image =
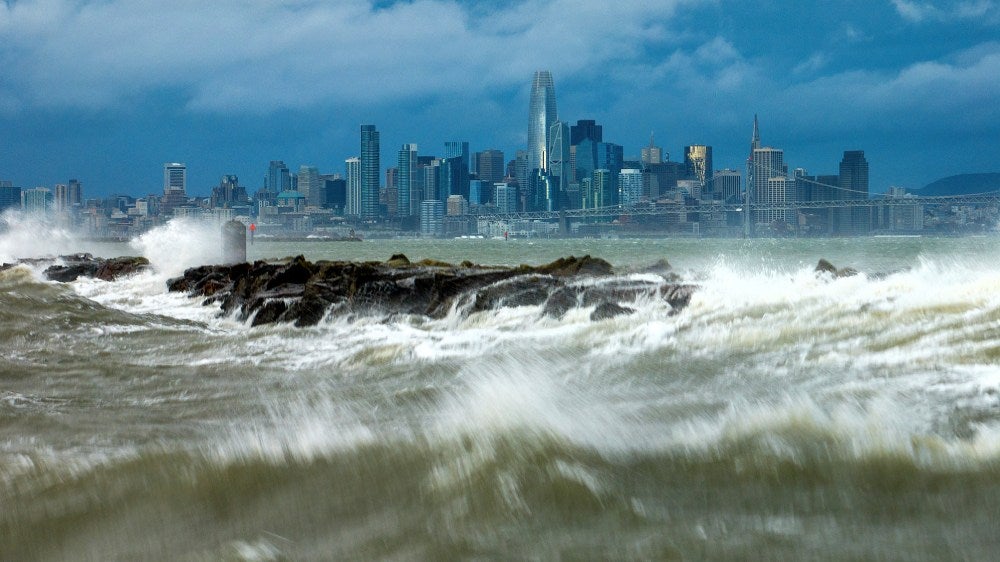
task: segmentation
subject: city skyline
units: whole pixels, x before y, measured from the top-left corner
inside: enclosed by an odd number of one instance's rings
[[[995,39],[1000,17],[998,2],[842,2],[837,11],[787,2],[766,2],[751,6],[728,2],[673,1],[647,6],[641,3],[526,2],[500,7],[474,2],[353,2],[335,6],[305,1],[293,8],[263,3],[252,10],[235,10],[227,4],[138,7],[124,2],[17,1],[0,3],[0,60],[9,71],[0,78],[0,128],[11,141],[0,147],[0,177],[27,188],[81,180],[89,196],[125,193],[137,196],[158,192],[163,162],[186,162],[189,194],[205,196],[223,175],[237,175],[248,190],[259,188],[271,159],[343,175],[345,159],[358,155],[357,127],[372,123],[379,129],[382,168],[395,164],[400,145],[416,143],[424,154],[443,155],[445,141],[466,140],[476,152],[496,147],[511,159],[528,145],[526,125],[532,72],[549,69],[559,87],[559,120],[568,123],[591,118],[605,128],[605,140],[623,145],[626,156],[637,157],[652,132],[673,161],[682,161],[685,145],[712,145],[715,169],[743,167],[749,118],[759,113],[769,144],[785,151],[785,161],[812,174],[834,174],[844,150],[865,150],[873,194],[895,185],[914,188],[951,174],[997,171],[996,154],[1000,152],[1000,44]],[[264,25],[287,29],[283,46],[262,41]],[[375,35],[380,44],[364,57],[354,56],[363,38]]]

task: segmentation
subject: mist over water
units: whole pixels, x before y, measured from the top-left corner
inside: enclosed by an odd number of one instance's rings
[[[531,306],[471,313],[458,307],[442,320],[415,316],[330,318],[311,328],[276,325],[252,328],[182,295],[165,293],[164,279],[216,258],[219,230],[173,222],[125,248],[149,257],[156,271],[113,283],[85,279],[66,285],[45,282],[21,267],[0,273],[0,343],[9,354],[0,374],[0,559],[458,559],[990,559],[995,551],[1000,473],[1000,270],[991,257],[1000,244],[996,239],[546,241],[506,244],[495,241],[367,241],[362,243],[256,244],[250,259],[305,253],[309,259],[384,259],[399,250],[411,257],[500,264],[543,263],[564,255],[600,255],[636,278],[656,278],[641,268],[667,257],[684,281],[699,284],[688,307],[675,314],[666,302],[646,297],[622,303],[636,313],[595,322],[585,306],[553,319]],[[820,257],[861,270],[858,276],[835,278],[812,271]]]

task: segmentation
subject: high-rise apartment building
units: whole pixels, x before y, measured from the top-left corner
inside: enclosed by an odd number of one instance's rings
[[[548,148],[550,129],[557,119],[556,99],[553,79],[550,71],[536,71],[533,79],[529,103],[529,115],[527,161],[527,175],[531,174],[534,169],[545,169],[547,162],[545,154]]]
[[[620,171],[618,178],[618,197],[621,205],[626,206],[633,205],[639,203],[642,196],[643,186],[643,176],[641,170],[628,168]]]
[[[418,208],[411,203],[414,194],[419,192],[418,147],[415,143],[402,144],[397,154],[397,216],[410,216],[416,214]]]
[[[39,215],[46,215],[51,207],[52,197],[52,191],[44,187],[37,187],[32,189],[28,189],[21,191],[21,207],[24,212],[28,214]]]
[[[361,125],[360,186],[360,207],[359,212],[361,219],[370,221],[378,218],[379,214],[380,164],[380,150],[379,133],[374,125]]]
[[[359,216],[361,212],[361,199],[362,195],[361,184],[361,159],[357,157],[353,157],[345,160],[346,172],[346,193],[344,209],[345,216]]]

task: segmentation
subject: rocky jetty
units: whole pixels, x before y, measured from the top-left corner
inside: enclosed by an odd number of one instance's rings
[[[60,282],[71,282],[81,277],[95,278],[110,281],[146,270],[150,267],[150,262],[144,257],[133,257],[129,256],[109,258],[103,258],[95,257],[88,253],[80,253],[63,256],[27,259],[23,259],[14,264],[0,264],[0,270],[9,268],[19,264],[26,264],[36,267],[47,266],[43,273],[47,279]]]
[[[678,283],[666,275],[658,281],[616,275],[609,262],[588,256],[562,258],[546,265],[509,267],[484,266],[466,262],[456,265],[428,260],[413,262],[398,253],[385,262],[307,261],[302,255],[277,262],[262,261],[229,265],[212,265],[188,269],[183,276],[168,281],[168,290],[205,297],[204,305],[219,305],[222,314],[233,314],[256,325],[287,321],[301,327],[315,325],[328,314],[374,314],[378,315],[415,314],[441,318],[455,308],[465,313],[525,305],[542,306],[545,315],[560,317],[573,307],[594,307],[592,319],[598,320],[635,312],[621,303],[635,303],[640,297],[663,299],[676,311],[687,305],[695,286]]]

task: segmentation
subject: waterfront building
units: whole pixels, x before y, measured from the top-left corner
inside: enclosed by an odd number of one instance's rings
[[[446,211],[448,216],[461,216],[468,215],[469,211],[469,202],[461,195],[450,195],[446,202]]]
[[[422,236],[432,237],[442,235],[444,231],[444,212],[445,206],[443,201],[433,199],[421,201],[420,224],[420,231]]]
[[[359,216],[361,212],[361,159],[357,157],[353,157],[345,160],[346,170],[346,192],[344,212],[345,215],[355,217]]]

